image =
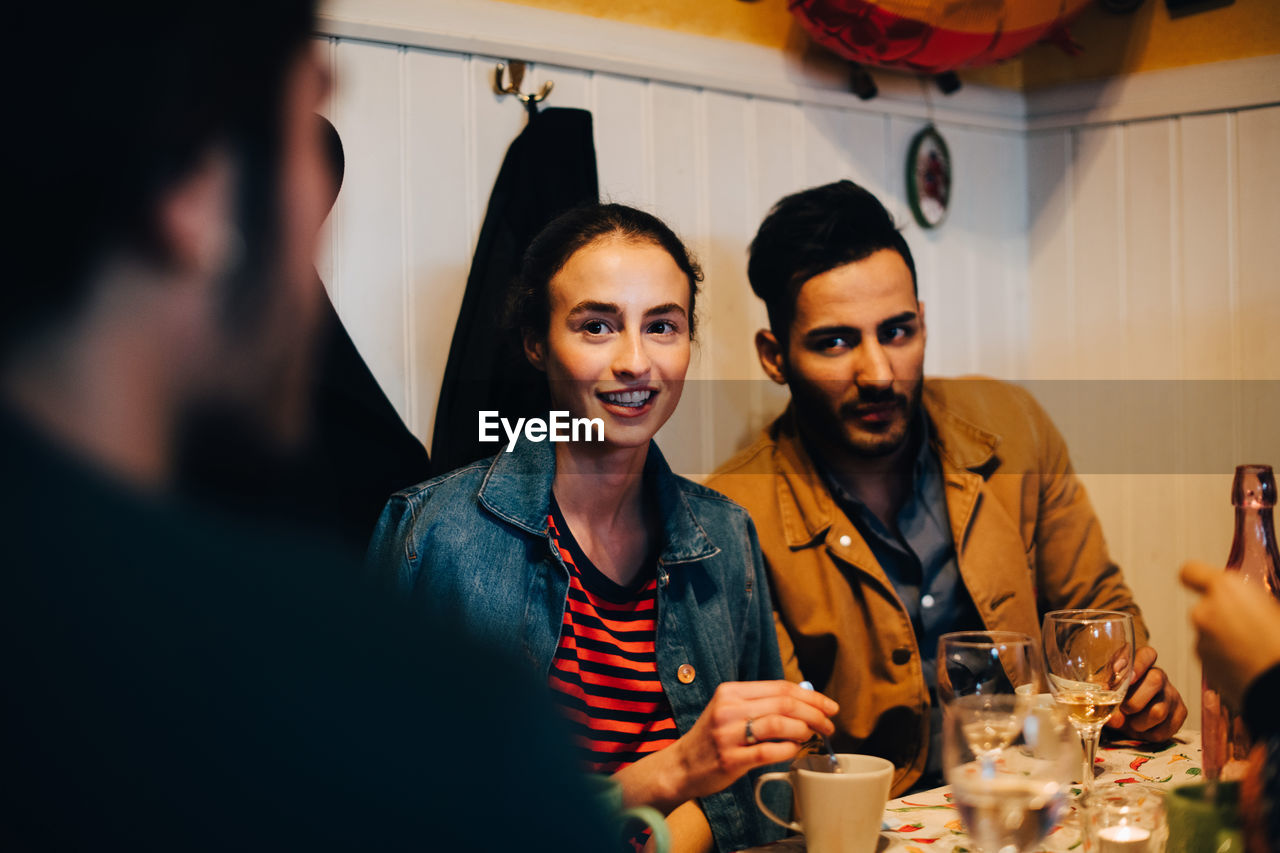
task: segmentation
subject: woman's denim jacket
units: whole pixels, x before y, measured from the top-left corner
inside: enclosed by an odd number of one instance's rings
[[[550,540],[547,521],[555,463],[554,444],[520,441],[512,452],[470,465],[393,495],[380,518],[369,550],[369,569],[430,611],[439,607],[462,619],[477,637],[511,648],[516,643],[538,673],[548,676],[558,644],[567,600],[568,570]],[[721,682],[783,678],[769,592],[755,529],[746,511],[719,493],[673,474],[655,443],[650,444],[644,475],[660,509],[664,540],[658,563],[656,657],[661,681],[681,734],[688,733]],[[721,851],[735,850],[779,838],[783,832],[761,815],[754,802],[753,780],[763,769],[700,801]],[[767,798],[779,814],[786,810],[785,791],[782,802]],[[771,785],[764,792],[777,794],[781,785]]]

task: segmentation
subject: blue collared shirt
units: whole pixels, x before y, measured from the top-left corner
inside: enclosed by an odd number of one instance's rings
[[[945,496],[945,486],[937,454],[931,444],[931,427],[922,407],[913,430],[917,448],[912,471],[912,489],[895,517],[897,532],[892,531],[861,501],[842,487],[825,465],[819,465],[833,498],[859,531],[892,584],[912,622],[923,669],[932,702],[930,751],[922,786],[940,784],[941,749],[940,738],[941,722],[936,695],[936,657],[939,637],[950,631],[982,629],[982,622],[961,579]]]

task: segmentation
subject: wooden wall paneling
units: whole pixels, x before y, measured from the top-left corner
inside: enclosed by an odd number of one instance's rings
[[[777,200],[805,187],[803,146],[805,134],[796,130],[802,118],[798,105],[769,99],[752,99],[750,103],[754,129],[755,172],[754,179],[756,185],[754,223],[758,225]]]
[[[1250,380],[1241,387],[1241,461],[1269,463],[1280,470],[1280,271],[1280,201],[1275,192],[1280,183],[1280,166],[1275,153],[1280,146],[1280,106],[1241,112],[1237,117],[1238,175],[1238,296],[1241,307],[1237,330],[1241,380]]]
[[[713,426],[710,455],[713,468],[751,440],[754,426],[751,417],[753,391],[763,380],[752,341],[763,309],[751,289],[746,274],[746,249],[758,223],[756,194],[753,181],[754,143],[750,136],[755,126],[751,101],[743,97],[706,90],[701,96],[706,115],[707,184],[707,243],[702,258],[706,278],[701,344],[709,378],[703,390]]]
[[[1234,215],[1230,208],[1231,178],[1228,159],[1228,116],[1223,113],[1180,118],[1180,171],[1183,308],[1187,321],[1184,331],[1187,354],[1185,376],[1196,379],[1224,378],[1232,374],[1232,335],[1234,328],[1232,313],[1235,297],[1231,266],[1233,241],[1228,222]]]
[[[895,185],[891,182],[897,175],[890,170],[889,145],[890,124],[887,116],[850,111],[848,119],[851,133],[852,179],[886,203],[892,198]]]
[[[754,98],[749,101],[749,120],[748,143],[750,154],[750,181],[753,187],[753,209],[749,209],[747,239],[740,250],[744,270],[746,262],[746,247],[771,207],[784,197],[805,188],[805,147],[808,134],[799,104],[762,98]],[[751,376],[757,380],[749,384],[749,408],[743,415],[742,423],[748,439],[754,439],[758,432],[784,408],[789,398],[787,390],[768,381],[758,381],[763,375],[757,363]],[[752,337],[756,329],[767,326],[767,317],[762,302],[753,298],[751,304],[753,323],[742,330],[743,337]]]
[[[1078,376],[1101,379],[1115,378],[1125,362],[1125,279],[1121,274],[1126,224],[1122,207],[1124,179],[1120,158],[1124,130],[1121,126],[1078,130],[1074,153],[1072,223],[1075,258],[1072,292],[1074,306],[1073,317],[1078,345],[1075,364]]]
[[[651,209],[653,194],[653,155],[651,142],[650,99],[648,86],[644,81],[599,72],[594,79],[593,120],[601,200],[628,204],[645,209]]]
[[[954,264],[962,250],[957,246],[951,247],[944,226],[940,229],[924,229],[916,224],[907,201],[905,161],[911,138],[928,123],[923,119],[890,116],[885,153],[887,169],[885,190],[879,197],[900,228],[912,253],[916,268],[919,299],[925,303],[928,340],[925,357],[925,372],[930,375],[954,375],[964,371],[954,369],[965,357],[963,350],[968,330],[967,309],[962,317],[955,312],[954,285],[957,269],[944,267],[949,263]],[[953,136],[951,127],[939,127],[944,138],[950,140]]]
[[[484,216],[467,176],[472,158],[472,112],[476,100],[468,59],[457,55],[414,49],[407,54],[407,170],[403,189],[407,193],[409,290],[409,347],[408,368],[410,399],[407,423],[429,446],[433,432],[440,387],[469,271],[475,222]]]
[[[1071,181],[1072,137],[1069,131],[1045,131],[1028,134],[1026,146],[1028,241],[1028,282],[1030,294],[1028,363],[1030,379],[1064,378],[1072,375],[1075,351],[1073,280],[1073,242],[1071,208]]]
[[[952,157],[953,175],[951,207],[940,229],[938,288],[925,310],[930,327],[937,316],[951,332],[950,337],[936,342],[931,333],[930,346],[946,346],[939,363],[939,373],[954,375],[985,373],[1001,376],[1007,339],[1007,307],[1005,301],[1001,226],[1007,207],[1020,203],[1007,192],[995,143],[1000,136],[960,127],[947,129],[945,136]]]
[[[1000,243],[1002,291],[1005,323],[1003,341],[985,347],[980,354],[979,370],[996,376],[1015,380],[1025,378],[1027,369],[1029,311],[1027,190],[1028,182],[1025,138],[1017,133],[993,134],[992,152],[1002,171],[997,183],[1005,188],[1006,203],[992,213]]]
[[[337,307],[356,346],[402,417],[408,414],[405,319],[405,228],[403,184],[404,49],[382,45],[343,41],[336,48],[336,76],[342,82],[334,97],[333,120],[342,138],[346,154],[346,175],[333,218],[341,248],[336,254]]]
[[[697,91],[688,87],[653,83],[651,89],[654,178],[653,211],[696,253],[702,240],[703,226],[701,208],[699,168],[703,167],[695,147],[696,130],[700,125]],[[709,450],[703,446],[703,422],[710,412],[704,397],[700,392],[702,369],[701,348],[694,346],[686,391],[681,403],[658,437],[669,462],[677,473],[696,475],[708,473]]]
[[[1173,239],[1177,209],[1174,202],[1173,161],[1175,122],[1167,119],[1126,124],[1121,155],[1124,180],[1122,186],[1125,236],[1123,277],[1126,356],[1121,365],[1127,378],[1138,380],[1171,380],[1181,376],[1181,327],[1173,257],[1177,247]]]
[[[539,104],[539,109],[552,108],[572,108],[592,110],[593,73],[589,70],[539,63],[534,63],[528,67],[523,88],[524,92],[537,92],[546,80],[554,84],[553,89],[547,99]]]
[[[852,179],[855,171],[854,166],[852,115],[849,111],[831,107],[806,105],[801,108],[801,119],[805,127],[802,183],[804,187],[816,186],[847,178]]]
[[[471,224],[472,234],[469,254],[474,252],[475,245],[498,173],[510,145],[526,125],[526,113],[521,103],[512,96],[495,94],[492,87],[494,70],[498,62],[506,60],[495,57],[474,55],[468,58],[468,72],[473,100],[471,137],[473,154],[470,164],[473,192],[477,203]]]
[[[698,190],[698,159],[696,155],[696,129],[699,125],[696,90],[686,87],[656,83],[651,85],[654,188],[653,209],[681,238],[695,247],[701,231]]]
[[[1280,105],[1261,109],[1240,112],[1237,116],[1238,176],[1238,298],[1242,308],[1238,328],[1241,376],[1245,378],[1280,380],[1280,238],[1280,194],[1280,161],[1276,154],[1280,144]],[[1280,422],[1272,417],[1270,427],[1274,435]]]

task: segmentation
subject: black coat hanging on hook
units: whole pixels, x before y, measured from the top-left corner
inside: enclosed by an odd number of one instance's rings
[[[509,419],[534,416],[545,417],[549,407],[545,377],[525,361],[518,339],[501,331],[501,315],[508,288],[518,272],[521,257],[532,238],[555,217],[574,206],[598,201],[598,182],[591,113],[578,109],[552,108],[536,111],[536,99],[522,100],[530,111],[529,122],[510,147],[493,188],[452,341],[437,409],[431,454],[434,473],[442,473],[493,454],[499,445],[478,442],[478,412],[492,409]]]

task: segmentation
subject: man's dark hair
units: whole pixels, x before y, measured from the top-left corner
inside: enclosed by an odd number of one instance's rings
[[[7,198],[16,217],[0,299],[0,360],[23,338],[70,316],[86,298],[90,278],[111,255],[128,250],[165,261],[155,241],[155,203],[219,145],[230,153],[238,171],[237,222],[245,247],[226,309],[233,319],[249,316],[262,298],[268,266],[276,251],[279,203],[276,176],[281,153],[281,102],[287,73],[313,30],[314,0],[229,0],[215,4],[136,0],[114,3],[71,0],[67,2],[25,4],[10,19],[0,73],[10,84],[10,130],[6,132]]]
[[[549,289],[551,280],[577,251],[602,239],[614,237],[627,241],[651,243],[665,250],[688,280],[690,289],[688,325],[691,339],[695,330],[695,302],[703,274],[698,264],[679,237],[664,223],[653,215],[629,206],[611,203],[586,205],[569,210],[552,221],[534,238],[523,257],[520,274],[511,291],[506,312],[506,325],[521,334],[544,338],[548,330],[550,319]]]
[[[909,269],[916,289],[916,270],[910,250],[887,210],[873,194],[851,181],[842,180],[789,195],[776,203],[761,225],[750,247],[748,275],[752,289],[766,304],[771,329],[780,342],[787,342],[797,296],[802,285],[811,278],[846,264],[862,260],[881,250],[890,249],[899,253]]]

